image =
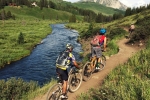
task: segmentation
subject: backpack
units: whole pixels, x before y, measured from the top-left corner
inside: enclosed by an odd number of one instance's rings
[[[105,37],[104,35],[98,35],[96,36],[92,39],[90,43],[91,43],[92,46],[98,46],[102,45]]]
[[[64,51],[62,52],[61,52],[56,61],[56,66],[62,67],[63,68],[67,68],[68,67],[68,63],[69,53],[70,52]]]

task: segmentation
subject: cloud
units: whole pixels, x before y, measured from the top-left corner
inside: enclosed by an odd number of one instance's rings
[[[131,7],[134,1],[132,0],[133,1],[129,0],[119,0],[120,2],[129,7]]]
[[[146,4],[144,0],[140,0],[136,3],[134,3],[136,4],[133,6],[138,7],[145,5]]]
[[[138,7],[142,6],[146,4],[148,4],[148,2],[150,2],[149,0],[118,0],[127,6],[132,8],[133,7]]]

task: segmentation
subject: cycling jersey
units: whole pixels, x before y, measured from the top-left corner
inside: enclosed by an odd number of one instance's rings
[[[56,67],[62,69],[62,70],[66,70],[70,65],[71,67],[72,62],[75,61],[75,57],[70,51],[69,53],[69,57],[67,58],[67,62],[66,66],[63,66],[56,64]]]

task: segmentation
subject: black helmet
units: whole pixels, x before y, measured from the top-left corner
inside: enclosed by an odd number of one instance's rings
[[[67,43],[66,48],[66,49],[70,49],[68,50],[73,49],[73,47],[71,43]]]

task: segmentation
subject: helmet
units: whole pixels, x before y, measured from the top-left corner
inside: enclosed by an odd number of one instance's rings
[[[67,43],[66,48],[66,49],[70,49],[68,50],[73,49],[73,47],[71,43]]]
[[[106,32],[106,29],[102,28],[101,30],[100,28],[100,33],[103,34],[107,33]]]

